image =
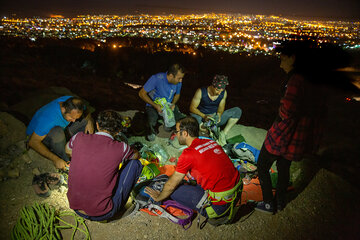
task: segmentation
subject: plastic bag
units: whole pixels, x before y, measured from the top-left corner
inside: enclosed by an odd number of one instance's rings
[[[164,166],[166,162],[167,162],[170,157],[168,153],[166,151],[162,146],[158,144],[154,144],[151,148],[151,149],[154,153],[157,158],[158,158],[160,167],[161,166]]]
[[[162,109],[162,113],[160,115],[163,117],[165,126],[169,128],[174,127],[176,123],[174,114],[170,107],[171,107],[171,103],[168,103],[165,98],[156,98],[155,103],[161,105]]]

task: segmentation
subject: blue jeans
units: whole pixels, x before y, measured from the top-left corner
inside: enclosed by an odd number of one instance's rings
[[[221,120],[218,126],[222,126],[226,124],[230,118],[240,119],[242,114],[242,110],[238,107],[235,107],[224,111],[221,117]],[[201,116],[197,115],[198,114],[191,113],[190,115],[194,117],[198,122],[200,124],[202,121],[203,120]],[[214,114],[206,114],[210,116],[217,113],[212,113]]]
[[[84,132],[87,124],[87,120],[83,119],[79,123],[78,121],[71,123],[65,130],[58,126],[55,127],[51,129],[42,142],[43,142],[44,145],[48,147],[50,151],[54,153],[59,157],[63,159],[64,161],[69,162],[70,160],[68,156],[65,152],[65,147],[67,140],[68,140],[74,135],[79,132]]]
[[[205,192],[205,190],[199,185],[194,186],[190,185],[180,185],[170,196],[170,198],[176,201],[185,206],[195,210],[205,217],[207,217],[207,214],[204,208],[203,212],[202,210],[196,207],[199,202],[203,196]],[[229,202],[228,204],[222,205],[212,205],[212,207],[217,214],[220,215],[226,211],[230,206],[231,205]]]
[[[119,212],[126,203],[134,186],[138,179],[141,173],[143,167],[139,160],[130,160],[121,168],[117,184],[115,187],[116,191],[112,198],[113,206],[112,210],[105,214],[101,216],[89,216],[85,214],[81,213],[76,210],[75,211],[78,215],[84,218],[94,221],[101,221],[109,219],[114,216],[118,212]]]

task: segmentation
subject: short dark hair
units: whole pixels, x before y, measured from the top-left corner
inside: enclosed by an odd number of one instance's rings
[[[182,73],[185,73],[185,69],[181,64],[175,63],[177,64],[173,64],[168,68],[167,75],[173,74],[171,75],[176,76],[179,71]]]
[[[73,110],[77,110],[83,112],[85,109],[85,105],[83,100],[79,98],[75,97],[71,97],[66,100],[66,101],[62,103],[62,107],[66,108],[65,109],[65,113],[69,113]]]
[[[96,122],[98,123],[101,130],[105,130],[109,132],[112,136],[114,136],[120,131],[123,129],[122,122],[123,119],[121,115],[117,112],[113,110],[105,110],[103,111],[102,111],[98,114]]]
[[[199,126],[198,122],[195,118],[191,116],[188,116],[178,121],[180,129],[180,130],[184,130],[188,132],[188,134],[192,137],[198,137],[199,135]]]

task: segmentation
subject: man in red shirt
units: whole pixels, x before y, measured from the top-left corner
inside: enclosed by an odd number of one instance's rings
[[[69,173],[68,184],[68,197],[70,208],[75,210],[77,214],[84,218],[96,221],[102,221],[110,218],[124,206],[129,196],[131,191],[142,171],[142,166],[139,160],[136,160],[139,156],[138,152],[134,152],[126,143],[114,140],[114,136],[120,132],[122,128],[122,117],[116,112],[111,110],[107,110],[99,113],[96,123],[98,132],[94,134],[89,134],[79,133],[73,136],[66,146],[66,150],[72,157]],[[119,171],[120,162],[123,164]]]
[[[210,139],[199,139],[199,126],[197,120],[193,117],[187,117],[177,122],[176,127],[176,132],[179,144],[188,146],[180,156],[177,164],[175,173],[171,176],[165,185],[162,192],[149,188],[145,190],[155,201],[161,201],[169,197],[183,205],[198,211],[204,216],[211,219],[229,215],[237,198],[239,190],[241,190],[241,184],[239,172],[235,168],[233,164],[221,147],[214,141]],[[197,182],[197,186],[183,184],[179,185],[188,172]]]

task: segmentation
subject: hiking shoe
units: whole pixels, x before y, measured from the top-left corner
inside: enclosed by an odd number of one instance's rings
[[[45,198],[50,196],[50,190],[45,180],[45,175],[43,174],[39,175],[36,175],[33,177],[32,186],[34,190],[34,191],[38,196],[43,197]]]
[[[277,204],[277,212],[279,212],[283,210],[284,208],[284,206],[280,204]]]
[[[262,201],[260,202],[258,202],[255,208],[255,210],[269,214],[273,214],[274,213],[274,209],[271,203],[266,203]]]
[[[58,185],[56,186],[63,184],[65,182],[64,177],[64,176],[58,173],[47,173],[46,176],[46,183],[50,185]]]
[[[282,201],[278,201],[277,204],[277,209],[275,209],[279,212],[283,210],[284,210],[284,209],[286,206],[286,202]]]
[[[151,134],[146,136],[146,140],[151,142],[155,140],[156,135],[153,133]]]
[[[226,215],[225,216],[217,218],[210,218],[206,221],[213,226],[216,226],[214,227],[222,225],[227,224],[231,221],[229,221],[229,217],[230,216]]]

